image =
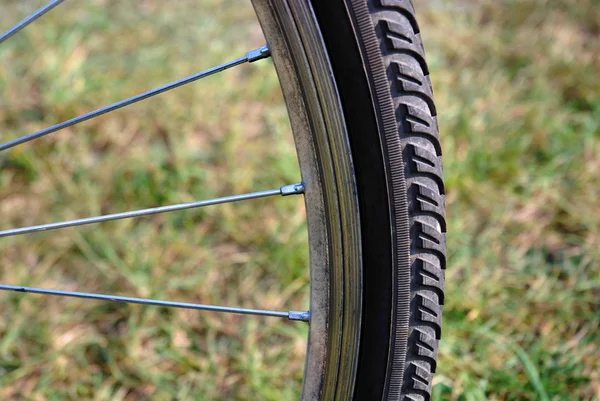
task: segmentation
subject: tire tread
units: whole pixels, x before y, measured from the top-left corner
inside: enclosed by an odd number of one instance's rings
[[[389,389],[386,400],[409,400],[422,401],[429,400],[432,388],[432,376],[437,366],[438,342],[441,336],[442,305],[444,301],[444,271],[446,267],[445,244],[446,221],[445,210],[445,191],[441,158],[442,153],[438,131],[437,112],[433,99],[433,93],[421,37],[412,1],[408,0],[379,0],[369,1],[372,20],[380,43],[380,47],[396,109],[396,115],[401,143],[407,189],[410,225],[411,245],[411,313],[409,323],[408,343],[401,391]]]

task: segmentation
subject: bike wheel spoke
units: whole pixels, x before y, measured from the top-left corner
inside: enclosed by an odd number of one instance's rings
[[[68,120],[4,143],[0,145],[0,152],[13,147],[80,123],[127,106],[145,99],[152,97],[170,90],[198,80],[247,62],[253,62],[264,58],[269,57],[270,53],[267,45],[248,52],[243,56],[184,78],[117,102]]]
[[[202,207],[224,203],[228,203],[277,195],[285,196],[303,193],[304,188],[302,183],[281,186],[279,189],[274,189],[243,194],[198,201],[132,211],[99,216],[46,224],[25,227],[0,231],[0,237],[5,237],[50,230],[84,225],[128,218],[132,218],[162,213]]]
[[[64,1],[65,0],[53,0],[38,9],[16,24],[1,35],[0,36],[0,44],[6,40],[27,26]]]
[[[181,302],[122,296],[92,293],[58,290],[30,287],[0,284],[0,290],[68,297],[130,303],[178,308],[210,311],[226,313],[279,317],[287,318],[290,320],[309,321],[309,312],[305,311],[281,311],[245,308]]]

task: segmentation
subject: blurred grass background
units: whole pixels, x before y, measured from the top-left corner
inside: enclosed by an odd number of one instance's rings
[[[449,226],[447,288],[444,332],[434,390],[434,400],[600,400],[600,4],[597,0],[417,1],[416,2],[431,69],[443,138]],[[0,229],[271,188],[299,180],[293,143],[272,63],[265,60],[214,76],[0,154]],[[159,308],[2,293],[0,299],[0,394],[2,400],[224,400],[228,399],[283,400],[298,398],[302,373],[307,326],[271,318],[254,318]],[[300,309],[308,307],[307,249],[302,200],[294,197],[267,199],[0,240],[0,282],[16,284],[273,309]],[[88,0],[65,3],[0,47],[0,140],[5,141],[236,57],[264,42],[249,2],[236,0],[129,1]],[[0,30],[6,29],[46,1],[40,0],[0,0]]]

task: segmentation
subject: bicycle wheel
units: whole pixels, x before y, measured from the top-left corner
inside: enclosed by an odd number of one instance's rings
[[[311,325],[303,394],[304,399],[374,400],[429,399],[441,328],[445,259],[445,237],[444,186],[441,165],[441,150],[431,86],[413,6],[410,0],[348,1],[335,2],[255,1],[256,10],[273,53],[295,134],[305,186],[311,250]],[[318,171],[311,171],[309,166],[318,166]]]
[[[0,289],[66,296],[288,318],[310,322],[308,345],[301,400],[429,400],[441,329],[441,306],[444,300],[445,238],[444,186],[441,163],[441,149],[429,73],[411,0],[337,0],[323,3],[316,0],[252,0],[268,45],[251,51],[243,57],[0,145],[0,152],[234,66],[272,56],[286,102],[300,164],[302,183],[285,185],[279,189],[29,227],[0,231],[2,237],[269,196],[304,194],[309,236],[311,286],[309,311],[276,311],[164,301],[118,296],[43,289],[1,284]],[[0,37],[0,43],[64,1],[54,0]]]

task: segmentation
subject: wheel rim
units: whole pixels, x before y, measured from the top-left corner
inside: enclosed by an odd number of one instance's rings
[[[357,364],[361,314],[362,269],[359,214],[350,149],[340,102],[317,23],[311,8],[307,2],[254,0],[253,3],[266,38],[272,50],[272,55],[286,102],[295,140],[303,182],[306,188],[305,199],[309,232],[311,285],[310,306],[311,319],[303,385],[302,400],[334,399],[347,400],[351,398]]]

